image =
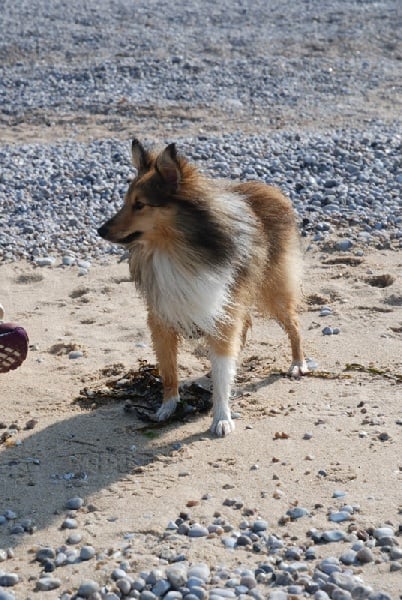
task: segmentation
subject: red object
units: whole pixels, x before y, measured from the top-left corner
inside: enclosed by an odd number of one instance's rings
[[[14,323],[0,323],[0,373],[4,373],[17,368],[21,365],[26,358],[28,350],[28,345],[29,341],[28,336],[24,328]]]

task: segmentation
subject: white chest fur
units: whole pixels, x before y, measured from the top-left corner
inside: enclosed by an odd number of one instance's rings
[[[149,260],[146,279],[141,287],[154,311],[159,315],[161,319],[188,335],[199,329],[206,333],[213,333],[217,322],[225,317],[225,309],[230,302],[230,289],[233,279],[233,269],[230,265],[223,267],[198,267],[190,270],[168,255],[160,251],[155,250]]]

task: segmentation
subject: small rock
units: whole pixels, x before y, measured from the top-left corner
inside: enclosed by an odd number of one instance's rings
[[[66,503],[65,508],[69,510],[77,510],[81,508],[84,504],[84,500],[82,498],[78,497],[74,497],[69,499]]]
[[[95,549],[91,546],[83,546],[80,551],[80,555],[79,556],[81,560],[86,561],[92,559],[95,555],[96,554]]]
[[[99,591],[99,584],[96,582],[92,580],[85,580],[79,587],[77,592],[78,596],[83,596],[84,598],[88,598],[93,594],[94,594]]]
[[[75,519],[69,518],[68,518],[64,520],[61,526],[62,529],[75,529],[78,527],[78,523]]]
[[[344,498],[346,496],[346,492],[345,492],[342,490],[336,490],[332,493],[332,497],[335,498]]]
[[[373,562],[374,558],[374,557],[370,549],[366,547],[364,547],[359,550],[358,550],[356,554],[356,558],[360,563],[364,564],[368,563]]]
[[[49,559],[53,559],[56,557],[56,553],[54,549],[50,547],[43,547],[37,551],[35,557],[37,561],[41,562],[44,560]]]
[[[67,537],[66,543],[70,545],[74,545],[80,543],[82,539],[82,535],[80,533],[76,532],[71,534]]]
[[[303,517],[303,516],[307,516],[310,514],[308,510],[302,507],[297,506],[287,510],[286,514],[293,520],[296,520]]]
[[[346,536],[345,532],[344,532],[340,530],[330,530],[328,531],[324,531],[321,536],[324,541],[329,542],[338,542],[344,540]]]
[[[187,569],[184,565],[176,566],[166,568],[166,576],[171,584],[174,588],[178,589],[186,585],[187,579]]]
[[[388,527],[379,527],[381,528],[376,528],[373,533],[374,537],[379,540],[380,539],[386,537],[392,537],[394,536],[394,532],[392,528]]]
[[[171,588],[171,584],[167,580],[163,579],[161,579],[153,586],[152,591],[157,597],[161,597],[165,595],[170,589]]]
[[[350,513],[345,511],[340,511],[338,512],[330,513],[329,518],[328,516],[329,521],[336,522],[336,523],[345,521],[350,520]]]
[[[356,560],[356,556],[357,552],[353,551],[355,550],[350,549],[341,554],[340,559],[340,561],[344,564],[348,566],[353,564]]]
[[[0,571],[0,586],[7,587],[11,587],[15,585],[19,582],[19,575],[15,573],[3,573],[2,575]]]
[[[261,519],[257,519],[252,525],[252,531],[256,533],[258,532],[265,531],[267,530],[268,526],[268,525],[267,521]]]
[[[210,570],[209,566],[205,563],[199,563],[190,567],[188,571],[188,578],[195,577],[205,582],[206,583],[209,581],[210,577]]]
[[[209,532],[207,528],[197,523],[194,523],[194,524],[190,526],[188,533],[189,538],[190,537],[203,537],[207,536]]]
[[[57,578],[47,577],[41,577],[36,583],[36,591],[48,591],[56,589],[60,587],[61,585],[61,580]]]

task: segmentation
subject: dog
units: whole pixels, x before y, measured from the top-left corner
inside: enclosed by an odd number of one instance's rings
[[[224,437],[235,429],[228,402],[236,372],[236,362],[251,322],[250,311],[253,306],[278,321],[290,338],[292,357],[289,376],[299,377],[308,371],[303,353],[297,311],[300,289],[301,260],[300,243],[292,203],[278,189],[261,182],[227,182],[205,177],[184,157],[179,154],[174,142],[158,153],[149,151],[135,138],[132,143],[132,158],[137,174],[130,184],[121,209],[97,230],[100,237],[128,248],[130,273],[147,306],[149,327],[164,389],[162,404],[156,414],[157,420],[164,421],[172,415],[179,401],[177,366],[178,346],[181,338],[200,334],[206,338],[210,351],[213,392],[213,417],[211,432]]]

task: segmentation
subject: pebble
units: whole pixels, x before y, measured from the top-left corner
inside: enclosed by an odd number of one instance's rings
[[[388,527],[380,527],[373,530],[373,536],[378,540],[382,539],[383,538],[391,538],[394,536],[394,532],[392,528]]]
[[[310,514],[308,510],[306,508],[300,507],[295,507],[287,510],[286,514],[293,520],[296,520],[301,518]]]
[[[326,541],[327,542],[338,542],[344,540],[346,536],[345,532],[340,530],[327,530],[329,531],[324,531],[321,536],[322,540]]]
[[[77,532],[78,533],[73,533],[68,536],[66,542],[68,543],[66,544],[74,545],[80,543],[82,539],[82,535],[81,534]]]
[[[69,518],[68,518],[63,521],[62,526],[61,524],[62,529],[75,529],[78,527],[78,523],[75,519]]]
[[[67,500],[65,507],[69,510],[77,510],[81,508],[84,504],[84,500],[82,498],[78,497],[74,497]]]
[[[210,572],[210,567],[205,563],[200,563],[192,566],[188,569],[188,578],[193,578],[191,577],[197,578],[202,581],[207,582],[209,581],[211,573]]]
[[[189,538],[190,537],[202,537],[206,536],[210,533],[209,532],[207,528],[197,523],[194,523],[194,524],[190,526],[188,533]]]
[[[50,591],[59,588],[61,585],[61,580],[57,578],[47,577],[42,577],[36,581],[36,591]]]
[[[82,358],[84,355],[85,354],[81,351],[77,350],[72,350],[74,351],[70,351],[68,355],[69,359],[74,360],[80,358]]]
[[[79,554],[80,559],[86,561],[92,559],[96,554],[96,553],[95,549],[91,546],[83,546],[80,550],[80,556]]]
[[[12,592],[8,592],[4,590],[0,590],[0,600],[16,600],[15,596]]]
[[[266,531],[268,527],[268,525],[267,521],[261,519],[257,519],[252,525],[252,531],[254,531],[256,533],[264,531]]]
[[[11,587],[16,585],[19,581],[19,575],[15,573],[3,573],[3,575],[0,571],[0,586],[7,587]]]
[[[350,520],[350,513],[345,511],[338,511],[340,512],[335,512],[331,513],[328,517],[329,521],[335,522],[337,523],[345,521]]]
[[[369,563],[374,561],[374,557],[372,552],[371,551],[368,547],[364,547],[357,551],[356,556],[356,560],[363,564]]]
[[[332,495],[333,498],[342,498],[346,496],[346,492],[342,490],[334,490],[333,494]]]
[[[89,598],[92,594],[94,594],[99,591],[99,585],[96,581],[90,580],[89,580],[82,582],[77,591],[78,596],[81,596],[85,598]]]

